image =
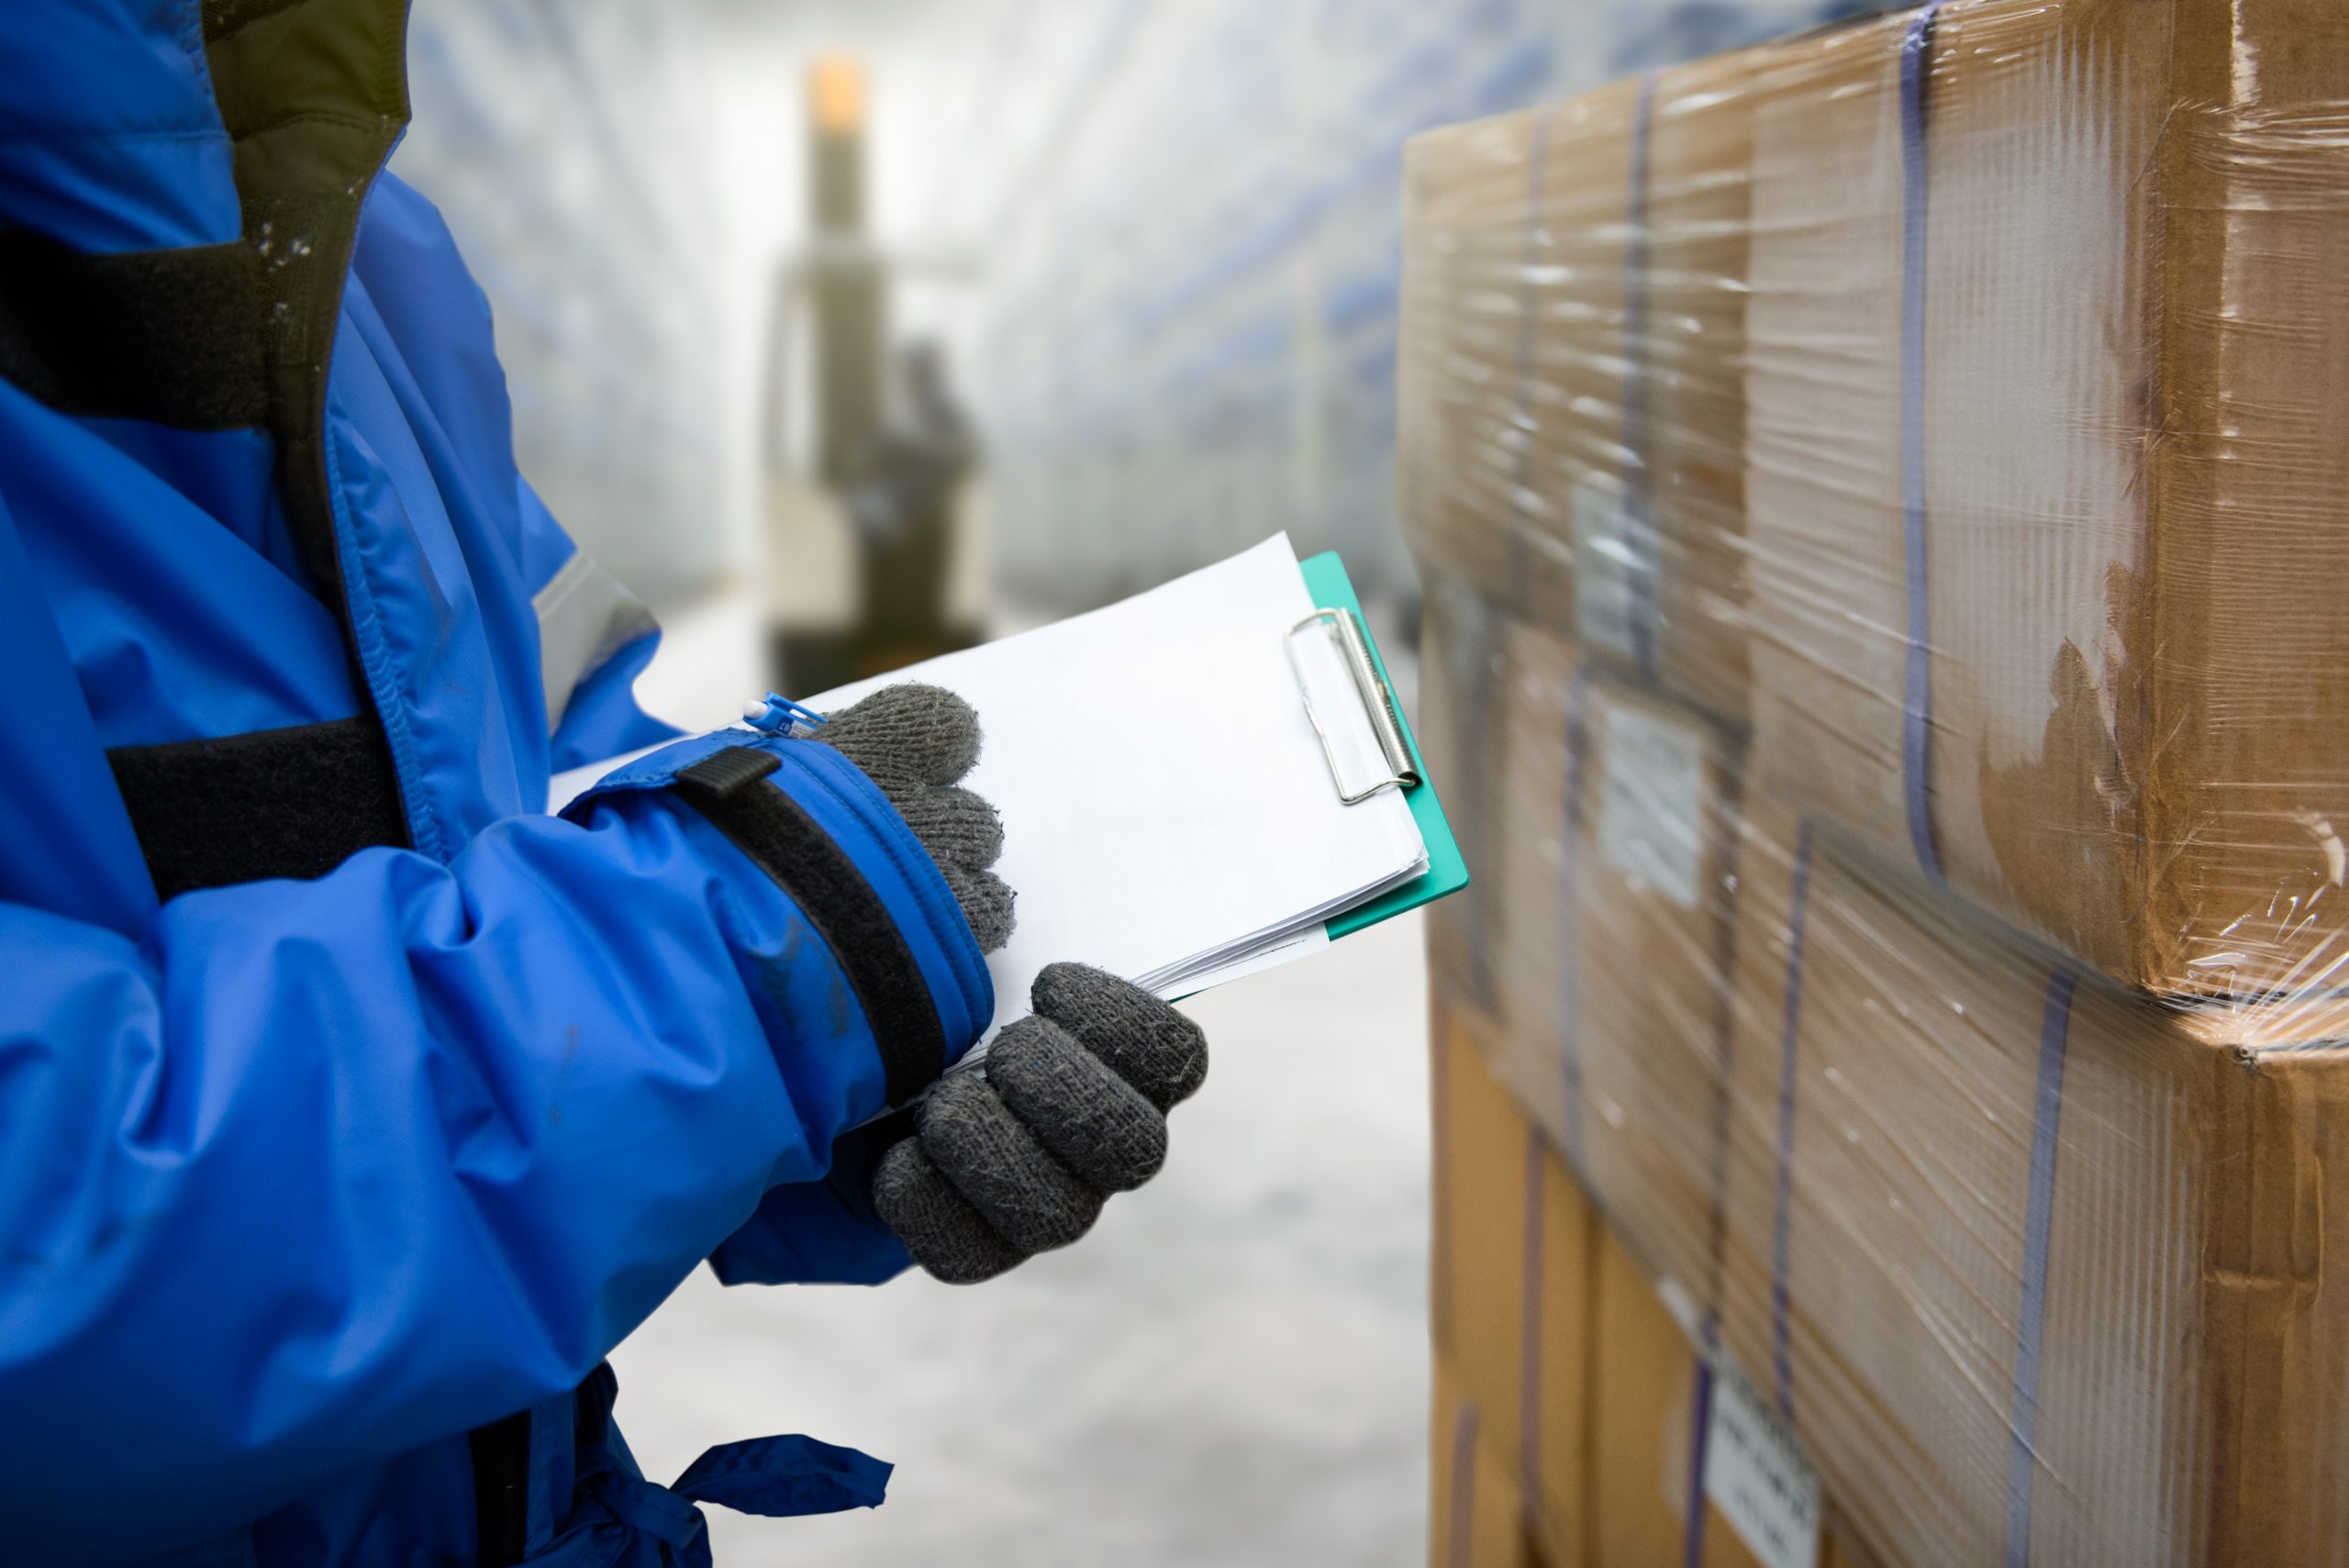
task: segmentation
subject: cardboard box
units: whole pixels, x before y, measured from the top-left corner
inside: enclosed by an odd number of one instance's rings
[[[1436,1174],[1431,1301],[1437,1383],[1431,1439],[1436,1475],[1431,1562],[1515,1561],[1507,1554],[1525,1551],[1544,1568],[1631,1568],[1687,1562],[1689,1475],[1701,1476],[1694,1296],[1674,1283],[1662,1287],[1681,1303],[1677,1316],[1664,1306],[1624,1241],[1607,1230],[1544,1139],[1493,1073],[1486,1053],[1499,1042],[1487,1021],[1438,994],[1432,1018]],[[1720,1507],[1709,1506],[1698,1523],[1701,1562],[1737,1568],[1754,1559]],[[1831,1549],[1821,1562],[1849,1562]]]
[[[1520,625],[1508,632],[1502,726],[1507,734],[1498,838],[1508,850],[1494,862],[1501,1074],[1564,1151],[1612,1224],[1635,1240],[1651,1270],[1700,1285],[1715,1255],[1719,1175],[1704,1155],[1722,1146],[1721,1055],[1727,1045],[1727,980],[1738,794],[1735,743],[1698,714],[1611,677],[1572,646]]]
[[[2338,825],[2349,812],[2349,607],[2333,590],[2349,551],[2349,279],[2331,260],[2349,242],[2349,148],[2335,122],[2349,90],[2349,37],[2332,0],[1951,0],[1621,83],[1551,108],[1427,133],[1407,155],[1399,503],[1423,564],[1755,734],[1755,778],[2124,983],[2166,995],[2241,998],[2330,984],[2349,948],[2349,858]]]
[[[1527,1177],[1534,1153],[1514,1097],[1561,1143],[1572,1139],[1637,1264],[1682,1297],[1720,1313],[1727,1347],[1787,1409],[1850,1533],[1900,1565],[2003,1561],[2010,1539],[2038,1562],[2332,1563],[2349,1515],[2334,1479],[2349,1463],[2349,1305],[2325,1266],[2349,1241],[2332,1176],[2349,1156],[2349,1000],[2329,995],[2186,1007],[2102,986],[2095,978],[1842,835],[1756,795],[1733,809],[1733,749],[1719,742],[1690,783],[1629,789],[1638,817],[1569,818],[1564,699],[1580,683],[1584,782],[1605,776],[1609,681],[1557,641],[1514,626],[1503,630],[1501,858],[1491,958],[1498,1017],[1462,1006],[1446,1125],[1469,1128],[1450,1145],[1444,1274],[1463,1292],[1437,1318],[1494,1410],[1521,1409]],[[1638,826],[1663,798],[1719,800],[1666,813],[1732,839],[1734,862],[1697,910],[1654,895],[1666,881]],[[1698,982],[1708,917],[1729,924],[1731,957],[1722,982]],[[1559,891],[1568,823],[1602,875]],[[1613,1483],[1586,1482],[1585,1540],[1598,1539]],[[1578,1048],[1583,1115],[1569,1119],[1561,1041]],[[1604,1307],[1593,1307],[1593,1400],[1608,1375]],[[1616,1440],[1595,1416],[1585,1443],[1594,1476]],[[1670,719],[1672,706],[1624,688],[1623,711]]]
[[[2182,1010],[2097,984],[2007,930],[1775,807],[1749,801],[1742,845],[1720,1314],[1727,1346],[1770,1390],[1865,1541],[1887,1561],[1924,1568],[1996,1562],[2285,1565],[2349,1562],[2349,1295],[2337,1262],[2349,1255],[2349,1209],[2332,1192],[2349,1155],[2349,1062],[2339,1001]]]
[[[2349,35],[2335,0],[1953,0],[1927,20],[1909,10],[1777,47],[1754,85],[1746,395],[1754,780],[2121,981],[2169,995],[2243,997],[2335,984],[2349,937],[2341,828],[2349,811],[2349,149],[2338,115],[2349,93]]]
[[[1528,1528],[1541,1542],[1548,1568],[1581,1568],[1584,1529],[1589,1276],[1596,1226],[1588,1207],[1535,1128],[1492,1073],[1486,1054],[1496,1041],[1478,1030],[1474,1015],[1438,1002],[1434,1034],[1435,1179],[1431,1314],[1437,1350],[1479,1411],[1483,1442],[1508,1464],[1519,1496],[1532,1499]]]
[[[1419,665],[1420,696],[1416,732],[1432,778],[1438,780],[1447,817],[1472,879],[1467,888],[1430,906],[1427,917],[1431,971],[1465,1003],[1488,1014],[1494,1007],[1492,958],[1497,943],[1497,884],[1491,875],[1502,852],[1498,840],[1500,756],[1506,736],[1497,696],[1502,686],[1504,617],[1499,607],[1459,579],[1438,576],[1428,582]]]
[[[1433,1362],[1429,1561],[1432,1568],[1544,1568],[1525,1529],[1525,1503],[1508,1463],[1494,1449],[1484,1426],[1484,1407],[1466,1393],[1464,1380],[1439,1350]]]
[[[1486,119],[1415,139],[1406,149],[1403,177],[1402,267],[1397,347],[1397,509],[1424,573],[1450,575],[1503,603],[1512,601],[1531,539],[1523,515],[1535,501],[1524,473],[1519,345],[1525,329],[1527,173],[1538,128],[1531,112]]]
[[[1669,1564],[1703,1564],[1705,1568],[1761,1568],[1757,1559],[1718,1508],[1706,1499],[1703,1485],[1709,1387],[1688,1334],[1658,1296],[1623,1243],[1609,1233],[1598,1246],[1593,1336],[1594,1391],[1591,1561],[1593,1568],[1658,1568]]]
[[[1679,67],[1536,110],[1425,133],[1406,150],[1405,277],[1398,371],[1399,507],[1424,563],[1471,581],[1522,616],[1737,723],[1746,713],[1743,361],[1752,75],[1762,55],[1739,55]]]

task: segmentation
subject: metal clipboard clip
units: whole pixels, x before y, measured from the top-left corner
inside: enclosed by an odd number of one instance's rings
[[[1392,691],[1374,662],[1366,638],[1354,613],[1345,609],[1323,607],[1297,621],[1285,635],[1285,645],[1308,717],[1319,740],[1341,804],[1352,806],[1389,788],[1410,790],[1422,782],[1403,737],[1397,705]],[[1358,791],[1349,791],[1329,731],[1314,704],[1309,675],[1297,652],[1297,637],[1318,626],[1335,643],[1358,693],[1388,771],[1389,775]]]

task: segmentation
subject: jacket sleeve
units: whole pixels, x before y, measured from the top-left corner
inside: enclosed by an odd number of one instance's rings
[[[726,1284],[811,1283],[868,1284],[883,1284],[911,1267],[911,1255],[876,1214],[869,1194],[880,1156],[916,1129],[909,1112],[860,1127],[836,1140],[829,1171],[821,1179],[778,1185],[764,1195],[752,1217],[710,1257],[714,1273]]]
[[[668,748],[562,818],[516,818],[490,828],[449,866],[406,851],[369,850],[317,882],[266,882],[191,894],[166,904],[139,939],[16,904],[0,914],[0,1514],[23,1561],[115,1561],[229,1528],[346,1471],[490,1421],[573,1387],[779,1184],[822,1184],[835,1135],[872,1117],[974,1039],[993,1004],[981,963],[943,884],[881,795],[829,748],[774,741],[763,754],[720,737]],[[909,967],[891,997],[841,934],[876,941],[876,917]],[[915,1051],[874,1027],[932,1009]],[[760,834],[761,807],[823,839]],[[856,873],[845,888],[807,872],[816,861]]]
[[[554,773],[676,739],[677,731],[640,713],[631,695],[632,683],[651,661],[658,639],[653,618],[634,595],[568,535],[515,465],[506,376],[497,358],[488,300],[470,272],[440,212],[392,171],[375,181],[363,210],[353,258],[353,283],[379,354],[395,361],[454,468],[471,478],[477,517],[499,541],[494,561],[478,559],[475,569],[512,573],[537,623],[540,679]]]

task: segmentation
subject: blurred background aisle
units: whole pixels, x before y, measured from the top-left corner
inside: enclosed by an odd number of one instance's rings
[[[1418,128],[1548,100],[1631,72],[1865,7],[1841,0],[417,0],[411,49],[415,123],[393,166],[440,205],[495,307],[524,467],[575,536],[659,608],[765,576],[778,535],[800,534],[824,479],[813,353],[816,280],[853,250],[884,279],[868,357],[885,363],[911,343],[934,344],[985,451],[983,541],[974,538],[962,591],[974,600],[979,582],[1055,608],[1102,603],[1289,528],[1303,550],[1341,547],[1364,587],[1399,595],[1410,589],[1390,494],[1400,149]],[[810,220],[810,73],[830,59],[863,83],[834,107],[854,125],[863,170],[860,245],[818,236]],[[806,600],[855,592],[830,556],[790,564],[801,615],[849,612]]]
[[[639,691],[649,708],[691,729],[724,723],[767,684],[799,693],[1134,592],[1287,528],[1300,551],[1340,548],[1403,674],[1418,605],[1391,499],[1400,151],[1418,128],[1544,101],[1615,77],[1860,8],[1846,0],[417,0],[411,49],[415,124],[393,167],[440,206],[493,306],[523,469],[582,545],[655,607],[669,636]],[[707,1444],[782,1429],[860,1445],[902,1466],[880,1512],[777,1525],[711,1510],[721,1563],[1407,1563],[1422,1556],[1425,1512],[1427,1141],[1424,972],[1416,917],[1196,1001],[1219,1053],[1208,1089],[1179,1116],[1169,1175],[1112,1207],[1097,1236],[984,1289],[724,1291],[699,1274],[618,1354],[625,1419],[651,1475],[673,1477]]]

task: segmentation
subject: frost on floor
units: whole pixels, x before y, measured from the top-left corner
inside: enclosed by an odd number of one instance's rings
[[[912,1276],[874,1291],[827,1288],[723,1290],[701,1272],[617,1353],[622,1422],[649,1475],[669,1480],[711,1442],[795,1430],[861,1447],[899,1466],[882,1509],[801,1521],[764,1521],[708,1509],[719,1568],[953,1562],[974,1568],[1091,1562],[1130,1565],[1404,1564],[1422,1561],[1426,1477],[1426,1060],[1420,920],[1409,916],[1186,1004],[1208,1030],[1214,1066],[1202,1095],[1175,1113],[1170,1167],[1146,1190],[1116,1199],[1087,1240],[984,1286],[954,1290]]]

